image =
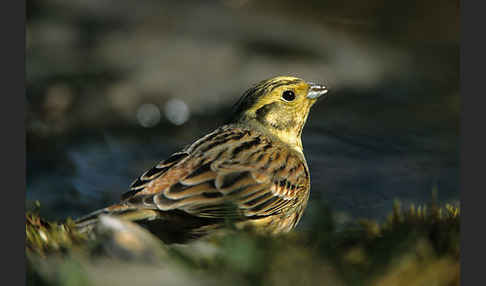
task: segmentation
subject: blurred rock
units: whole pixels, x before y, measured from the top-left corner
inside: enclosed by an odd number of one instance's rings
[[[103,215],[96,226],[94,232],[96,239],[96,243],[95,250],[98,255],[100,252],[109,257],[113,257],[124,260],[131,260],[148,262],[153,263],[157,263],[167,257],[167,250],[162,242],[145,229],[134,223],[111,216]]]

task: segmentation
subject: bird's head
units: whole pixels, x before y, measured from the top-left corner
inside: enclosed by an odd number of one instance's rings
[[[324,85],[307,82],[299,78],[287,76],[281,76],[262,81],[246,91],[236,105],[234,117],[231,121],[234,123],[247,124],[258,128],[273,135],[298,150],[302,150],[301,135],[302,131],[312,105],[323,95],[328,91]]]

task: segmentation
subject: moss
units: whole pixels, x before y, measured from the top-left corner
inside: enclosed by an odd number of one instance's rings
[[[59,253],[67,252],[74,247],[81,246],[83,242],[87,241],[87,236],[76,231],[73,220],[69,218],[64,223],[46,221],[40,217],[36,211],[28,211],[26,214],[26,248],[27,254],[31,255],[36,254],[41,256],[45,256],[50,253],[54,252]]]
[[[396,201],[393,210],[385,221],[360,220],[341,229],[336,228],[329,209],[322,209],[307,231],[297,231],[274,237],[263,236],[250,231],[231,231],[223,235],[215,235],[188,245],[160,245],[167,254],[159,262],[188,281],[203,285],[204,276],[211,285],[227,285],[229,280],[232,285],[369,285],[459,285],[460,271],[459,261],[460,207],[448,204],[440,206],[436,203],[404,207]],[[69,254],[57,264],[64,265],[76,248],[78,253],[88,253],[92,251],[86,237],[76,233],[70,220],[62,224],[45,221],[29,213],[26,228],[30,266],[28,270],[29,277],[39,285],[51,285],[62,278],[60,273],[73,271],[73,267],[58,268],[64,270],[52,277],[39,270],[39,261],[49,260],[53,253],[59,252]],[[97,261],[104,257],[87,255],[83,260],[79,260],[74,268],[99,269]],[[149,264],[128,260],[124,257],[110,257],[110,263],[125,263],[123,267],[140,267],[149,271]],[[104,265],[101,273],[120,278],[121,285],[131,277],[123,279],[124,269]],[[174,277],[145,274],[153,277],[153,281],[160,281]],[[64,277],[74,277],[79,274],[63,273]],[[92,281],[104,281],[103,277],[94,277]],[[157,247],[155,243],[151,248]]]

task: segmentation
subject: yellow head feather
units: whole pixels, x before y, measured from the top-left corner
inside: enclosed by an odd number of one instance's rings
[[[246,91],[236,106],[236,113],[232,121],[233,123],[249,124],[274,136],[297,150],[302,151],[301,133],[308,116],[311,107],[316,101],[318,96],[309,97],[309,95],[314,86],[324,88],[320,90],[323,94],[327,91],[323,86],[311,84],[299,78],[288,76],[280,76],[262,81]]]

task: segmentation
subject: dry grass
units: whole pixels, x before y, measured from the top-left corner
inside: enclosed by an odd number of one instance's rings
[[[459,257],[460,211],[459,206],[431,204],[404,208],[397,202],[387,220],[383,223],[367,220],[361,220],[341,230],[337,230],[327,209],[310,220],[313,227],[308,231],[294,232],[276,237],[267,237],[248,232],[231,232],[215,236],[186,245],[164,245],[156,238],[134,224],[126,224],[122,230],[110,228],[109,223],[98,230],[99,235],[93,239],[77,233],[72,227],[72,220],[62,223],[46,222],[33,213],[27,214],[26,237],[26,251],[28,255],[28,276],[30,285],[103,285],[107,284],[130,285],[143,280],[144,285],[228,285],[352,285],[459,285],[460,275]]]

